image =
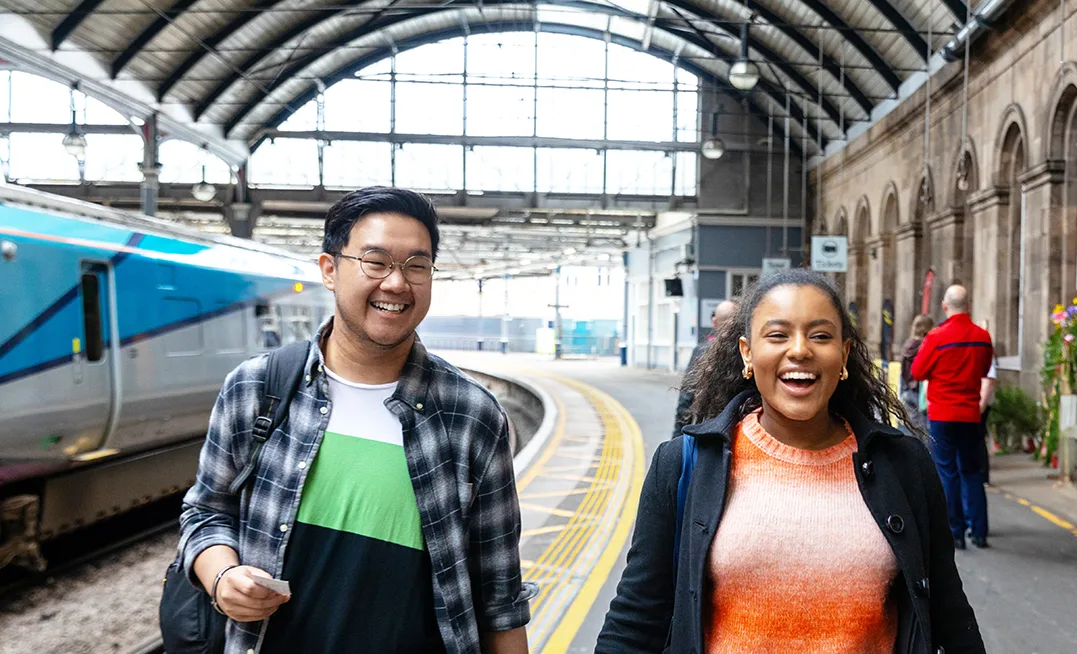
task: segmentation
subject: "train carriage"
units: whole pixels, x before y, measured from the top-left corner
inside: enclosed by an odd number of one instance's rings
[[[10,186],[0,186],[0,516],[0,567],[12,562],[40,567],[36,543],[188,486],[192,481],[213,402],[225,375],[246,358],[288,342],[308,338],[331,308],[331,295],[321,286],[319,268],[309,259],[240,239],[210,235],[162,221]]]

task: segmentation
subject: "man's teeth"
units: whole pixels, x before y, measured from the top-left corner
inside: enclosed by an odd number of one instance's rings
[[[799,380],[812,381],[816,380],[816,376],[814,373],[800,372],[791,372],[785,374],[780,377],[784,380]]]
[[[404,310],[406,305],[402,304],[393,304],[381,302],[372,302],[371,304],[376,308],[383,310],[395,312],[400,312]]]

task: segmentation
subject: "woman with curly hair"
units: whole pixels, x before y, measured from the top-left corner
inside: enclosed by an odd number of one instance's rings
[[[595,650],[604,654],[648,653],[825,652],[833,654],[985,652],[975,617],[966,597],[956,567],[943,490],[929,453],[921,441],[888,426],[890,419],[906,422],[904,406],[884,384],[829,279],[808,270],[788,270],[763,278],[741,303],[738,319],[730,322],[699,361],[688,383],[696,395],[692,410],[696,423],[682,430],[696,442],[697,456],[685,502],[679,541],[675,540],[678,482],[682,473],[682,436],[659,446],[644,484],[635,531],[624,572]]]

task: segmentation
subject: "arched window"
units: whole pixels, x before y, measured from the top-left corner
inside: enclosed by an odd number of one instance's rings
[[[666,143],[698,143],[699,78],[668,61],[621,45],[573,35],[538,32],[507,32],[468,35],[414,48],[358,70],[353,78],[338,82],[291,115],[279,128],[286,131],[319,131],[356,133],[347,138],[320,143],[306,135],[263,142],[251,156],[249,180],[255,185],[355,187],[371,184],[392,184],[433,191],[569,193],[658,196],[697,194],[697,163],[695,150],[632,147],[625,142]],[[578,142],[534,147],[510,143],[467,143],[469,137],[541,138],[572,139]],[[621,142],[617,147],[604,148],[606,142]]]
[[[1001,150],[999,177],[1000,184],[1008,190],[1008,209],[1003,217],[999,236],[1001,259],[997,300],[997,314],[1000,324],[995,339],[1000,356],[1018,356],[1020,352],[1020,318],[1023,236],[1023,207],[1021,187],[1018,180],[1026,165],[1024,137],[1018,124],[1014,122],[1007,128]]]

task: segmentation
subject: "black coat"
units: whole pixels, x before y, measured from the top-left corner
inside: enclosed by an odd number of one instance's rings
[[[698,654],[704,651],[702,612],[705,598],[708,552],[723,512],[732,456],[731,437],[739,421],[741,407],[749,393],[736,397],[720,416],[699,425],[687,426],[684,432],[698,438],[698,457],[685,507],[680,546],[680,566],[675,580],[673,567],[676,495],[681,469],[681,437],[659,444],[643,487],[635,529],[625,569],[598,640],[596,654],[649,653]],[[985,651],[974,615],[963,590],[954,559],[954,549],[942,486],[930,455],[920,441],[869,419],[852,407],[835,407],[851,425],[859,445],[853,457],[856,478],[865,502],[895,554],[899,567],[899,578],[895,583],[899,620],[896,654],[981,653]]]

